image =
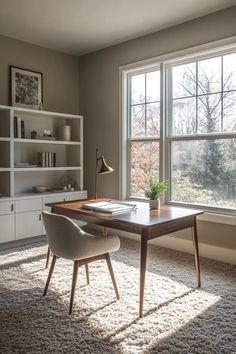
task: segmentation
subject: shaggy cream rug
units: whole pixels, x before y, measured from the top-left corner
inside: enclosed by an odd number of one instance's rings
[[[236,353],[236,267],[227,264],[201,259],[202,275],[202,289],[195,289],[195,273],[193,256],[153,246],[149,247],[148,267],[145,294],[145,315],[143,319],[138,319],[139,267],[139,243],[131,240],[122,240],[121,250],[112,255],[113,266],[122,299],[116,302],[113,288],[105,262],[101,261],[90,265],[90,285],[86,285],[85,272],[84,268],[80,268],[74,304],[73,314],[69,317],[68,310],[72,271],[72,262],[58,260],[49,289],[48,295],[43,299],[42,294],[48,271],[44,269],[46,250],[46,244],[42,242],[7,250],[0,251],[0,353],[80,353],[84,354],[107,353],[161,353],[165,354],[180,353]]]

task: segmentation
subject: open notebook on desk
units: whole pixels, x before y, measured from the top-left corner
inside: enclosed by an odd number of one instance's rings
[[[137,206],[133,204],[106,202],[96,202],[94,203],[89,203],[83,204],[82,208],[87,210],[91,210],[95,211],[100,212],[111,214],[119,213],[124,212],[130,211],[135,209],[136,207]]]

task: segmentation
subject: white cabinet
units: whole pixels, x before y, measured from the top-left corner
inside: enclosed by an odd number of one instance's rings
[[[0,243],[12,241],[15,239],[15,215],[13,214],[9,215],[1,215],[0,218]]]
[[[77,192],[72,194],[68,193],[70,194],[67,194],[67,196],[66,200],[70,201],[71,200],[75,200],[86,199],[87,197],[87,192],[85,191],[79,191],[81,192]]]
[[[41,195],[37,195],[37,197],[11,198],[7,201],[0,201],[0,243],[31,237],[45,234],[45,231],[42,219],[42,211],[51,211],[51,208],[45,205],[46,203],[63,202],[63,201],[87,199],[87,191],[77,191],[75,192],[59,193],[46,196]],[[84,223],[78,222],[79,225],[84,225]]]
[[[41,211],[33,211],[31,212],[18,213],[14,216],[16,216],[16,239],[19,239],[42,235],[43,231],[42,226],[42,218]]]
[[[83,116],[43,111],[0,105],[0,200],[0,243],[40,235],[44,232],[41,214],[43,210],[51,210],[44,204],[46,203],[87,198],[87,193],[83,189]],[[24,122],[23,126],[25,131],[24,138],[17,137],[14,126],[18,119]],[[45,186],[54,191],[51,195],[46,194],[33,193],[32,186]],[[71,125],[71,141],[62,140],[60,133],[66,125]],[[72,185],[75,189],[74,193],[61,190],[64,185]],[[43,136],[45,129],[50,130],[52,136],[49,140]],[[32,139],[32,131],[37,133],[36,138]]]

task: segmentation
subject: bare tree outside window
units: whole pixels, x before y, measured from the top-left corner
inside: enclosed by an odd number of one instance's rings
[[[179,81],[173,82],[172,113],[173,119],[172,131],[173,135],[192,135],[197,138],[193,140],[172,141],[171,145],[172,163],[172,188],[171,199],[175,201],[231,208],[236,208],[236,139],[221,135],[221,133],[236,131],[236,87],[235,83],[236,77],[235,54],[214,58],[172,68],[174,81],[177,76]],[[198,139],[202,133],[206,139]],[[178,98],[179,91],[184,98]],[[224,62],[228,63],[225,71]],[[217,137],[213,139],[216,133]]]

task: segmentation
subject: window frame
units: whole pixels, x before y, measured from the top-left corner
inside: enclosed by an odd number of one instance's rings
[[[151,67],[147,71],[145,68],[135,71],[128,73],[127,80],[127,137],[127,197],[130,199],[138,199],[142,200],[146,198],[144,198],[133,196],[131,194],[131,163],[130,159],[131,155],[131,144],[135,142],[159,142],[159,175],[160,173],[160,157],[161,135],[161,107],[162,103],[161,82],[161,77],[160,80],[160,101],[154,101],[156,102],[160,102],[160,133],[159,137],[132,137],[131,120],[131,113],[132,107],[137,104],[131,105],[131,78],[136,75],[145,74],[145,102],[143,103],[145,106],[145,119],[146,117],[146,105],[153,102],[146,102],[146,74],[152,72],[159,71],[161,75],[160,64]]]
[[[130,183],[128,171],[130,164],[129,138],[127,127],[125,128],[125,124],[130,124],[129,106],[130,98],[128,92],[128,78],[134,74],[151,72],[156,69],[160,70],[160,138],[156,139],[159,143],[159,150],[160,180],[165,179],[169,179],[169,185],[166,193],[164,202],[167,204],[197,209],[202,209],[206,211],[212,211],[235,215],[235,209],[225,208],[171,201],[171,142],[181,140],[192,140],[223,139],[236,138],[236,132],[208,133],[202,133],[179,135],[171,136],[171,126],[172,122],[171,111],[171,78],[171,68],[176,65],[184,64],[229,54],[236,53],[236,35],[234,37],[207,44],[202,45],[177,52],[126,65],[120,67],[120,108],[120,154],[119,165],[120,169],[119,180],[119,197],[123,199],[128,199],[144,201],[147,199],[130,196]],[[142,138],[141,141],[146,140],[154,141],[154,138]],[[130,141],[140,141],[140,139],[135,138]]]

